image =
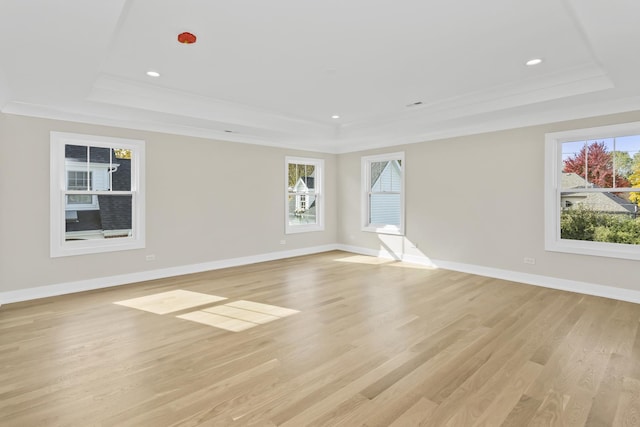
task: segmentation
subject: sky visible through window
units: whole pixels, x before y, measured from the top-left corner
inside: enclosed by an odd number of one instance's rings
[[[563,161],[570,157],[574,156],[579,153],[584,146],[586,141],[588,143],[597,142],[604,142],[609,150],[609,151],[613,151],[614,143],[615,138],[615,151],[627,152],[632,159],[636,154],[640,152],[640,135],[631,135],[629,136],[625,136],[613,138],[604,138],[585,141],[585,140],[570,142],[566,142],[562,144],[562,159]]]

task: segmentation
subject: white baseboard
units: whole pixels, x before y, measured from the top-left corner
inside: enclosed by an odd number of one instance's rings
[[[457,262],[430,259],[425,257],[405,255],[399,256],[384,250],[378,251],[371,249],[338,244],[337,249],[360,254],[392,259],[400,259],[404,261],[427,266],[462,272],[532,285],[577,293],[602,297],[635,303],[640,303],[640,291],[633,290],[553,277],[520,272]]]
[[[43,286],[4,292],[0,292],[0,305],[5,304],[86,291],[122,285],[139,282],[213,270],[257,263],[336,250],[338,245],[331,244],[320,246],[262,254],[175,267],[119,275]]]
[[[4,292],[0,292],[0,305],[11,303],[55,296],[122,285],[138,282],[226,268],[324,252],[334,250],[340,250],[353,253],[403,261],[434,267],[550,288],[636,303],[640,303],[640,291],[552,277],[442,260],[434,260],[421,256],[399,255],[386,251],[340,244],[330,244],[321,246],[262,254],[148,271],[78,281]]]

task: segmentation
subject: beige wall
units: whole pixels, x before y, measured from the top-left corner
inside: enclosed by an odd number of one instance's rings
[[[336,155],[322,154],[156,133],[0,114],[0,292],[111,276],[324,245],[336,243]],[[146,140],[146,170],[146,249],[51,259],[49,253],[49,134],[51,130]],[[284,159],[287,155],[325,158],[326,231],[284,235]],[[145,262],[146,254],[156,254],[156,261]],[[286,239],[286,245],[279,244],[281,239]]]
[[[544,134],[549,132],[640,120],[640,112],[635,112],[416,144],[337,156],[115,128],[0,114],[0,292],[168,268],[337,243],[375,250],[387,248],[398,254],[418,255],[440,260],[638,290],[637,261],[544,252],[543,230]],[[49,253],[49,132],[53,130],[147,140],[147,249],[51,259]],[[364,155],[404,150],[406,155],[406,238],[369,233],[360,231],[360,157]],[[283,167],[285,154],[325,158],[326,176],[326,228],[324,232],[284,235]],[[535,257],[536,265],[524,265],[523,257]],[[156,254],[156,261],[145,262],[146,254]]]
[[[423,255],[433,259],[610,286],[639,290],[638,268],[640,263],[636,261],[548,252],[544,251],[544,133],[640,120],[640,112],[610,116],[580,120],[408,145],[399,147],[341,155],[338,160],[338,215],[339,220],[338,239],[343,244],[375,250],[391,249],[395,254]],[[406,166],[406,238],[378,235],[360,230],[360,156],[405,150]],[[536,258],[536,265],[524,265],[523,257]]]

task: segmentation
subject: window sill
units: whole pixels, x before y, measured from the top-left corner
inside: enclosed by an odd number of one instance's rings
[[[399,235],[404,236],[404,230],[396,226],[384,225],[386,226],[365,226],[360,230],[367,232],[371,232],[379,234]]]
[[[285,230],[285,234],[293,234],[311,232],[324,231],[324,226],[315,224],[313,225],[303,225],[291,226],[287,226]]]
[[[636,260],[640,260],[640,246],[632,246],[624,244],[586,241],[570,240],[564,240],[548,242],[544,245],[546,251],[572,254],[614,258]]]

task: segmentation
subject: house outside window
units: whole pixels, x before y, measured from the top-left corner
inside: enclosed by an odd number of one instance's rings
[[[51,224],[51,256],[55,257],[142,248],[144,247],[144,141],[55,132],[51,132],[51,184],[50,188]]]
[[[67,190],[88,190],[92,189],[92,180],[93,172],[89,172],[80,170],[68,170],[67,175]],[[97,208],[97,197],[86,195],[74,194],[76,195],[68,195],[66,200],[67,206],[67,210],[71,210],[75,209],[77,210]]]
[[[362,157],[362,230],[388,234],[404,234],[404,152]]]
[[[640,218],[638,204],[640,200],[640,122],[552,133],[546,135],[545,160],[545,249],[551,251],[631,259],[640,259]]]
[[[324,203],[322,191],[323,183],[324,163],[322,159],[286,157],[285,162],[285,186],[286,190],[285,201],[285,230],[286,234],[313,231],[320,231],[324,229]]]

